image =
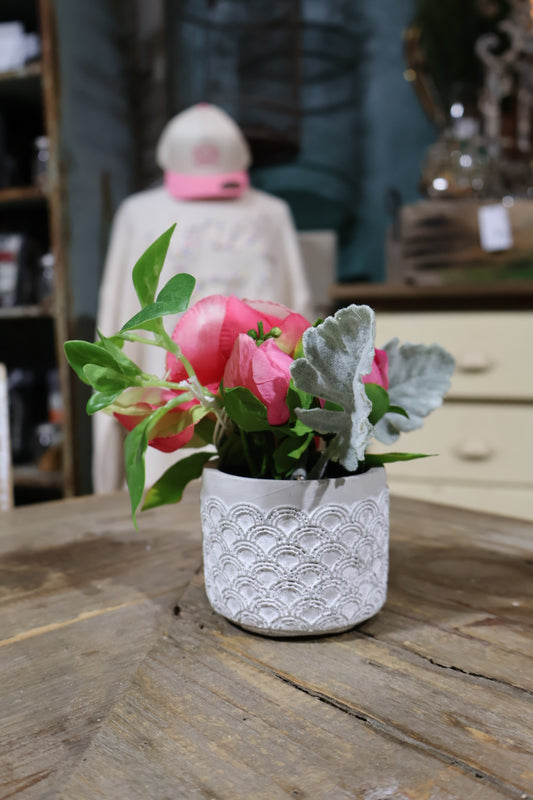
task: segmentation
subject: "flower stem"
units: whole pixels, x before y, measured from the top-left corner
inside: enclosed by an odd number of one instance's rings
[[[307,476],[307,480],[321,479],[327,467],[329,460],[328,447],[321,454],[319,458],[315,464],[309,472]]]
[[[142,372],[140,376],[143,382],[143,386],[155,387],[160,388],[164,388],[175,391],[187,392],[193,396],[190,391],[190,386],[188,381],[186,380],[178,382],[173,382],[160,379],[151,374]]]
[[[189,378],[197,377],[194,369],[188,359],[186,358],[178,344],[168,335],[164,329],[163,329],[161,337],[167,350],[173,354],[184,366]]]
[[[126,333],[121,335],[124,340],[160,347],[171,353],[182,363],[185,368],[189,378],[195,376],[194,370],[188,359],[184,355],[179,346],[167,333],[162,326],[160,333],[154,333],[154,338],[150,339],[131,332]]]
[[[131,332],[120,334],[121,338],[126,341],[137,342],[143,344],[160,347],[166,350],[167,348],[166,344],[162,341],[157,340],[156,338],[152,339],[147,338]]]
[[[253,462],[251,456],[247,439],[243,429],[239,427],[239,432],[243,449],[244,454],[248,468],[252,477],[256,477],[255,472],[255,467]]]

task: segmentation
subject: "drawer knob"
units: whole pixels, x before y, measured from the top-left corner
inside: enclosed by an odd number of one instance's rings
[[[477,351],[468,351],[458,358],[457,364],[459,371],[463,372],[472,373],[487,372],[492,366],[492,360],[487,354]]]
[[[490,459],[493,454],[493,449],[487,441],[480,439],[471,438],[464,441],[457,447],[457,454],[461,459],[471,461],[481,461]]]

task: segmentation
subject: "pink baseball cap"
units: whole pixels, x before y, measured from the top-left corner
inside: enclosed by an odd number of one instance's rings
[[[212,104],[200,103],[174,116],[164,128],[157,145],[156,158],[158,165],[163,169],[166,189],[174,196],[181,199],[235,198],[240,196],[249,186],[248,168],[251,162],[250,150],[240,129],[226,112]]]

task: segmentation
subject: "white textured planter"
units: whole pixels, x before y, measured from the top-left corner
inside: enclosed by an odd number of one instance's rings
[[[313,481],[281,481],[244,478],[226,474],[207,466],[203,473],[201,497],[205,586],[209,601],[214,610],[243,628],[272,636],[303,636],[345,631],[376,614],[385,603],[388,572],[389,498],[384,468],[375,468],[361,475],[344,478]]]

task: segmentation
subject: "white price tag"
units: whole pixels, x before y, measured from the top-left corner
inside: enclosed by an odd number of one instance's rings
[[[480,242],[482,249],[488,252],[507,250],[513,247],[513,238],[509,210],[501,204],[495,204],[482,206],[478,210],[478,222],[479,226]]]

